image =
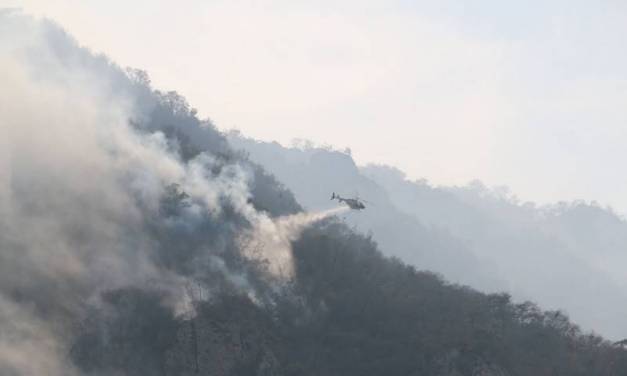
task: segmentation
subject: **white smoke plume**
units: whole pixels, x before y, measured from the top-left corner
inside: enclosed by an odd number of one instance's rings
[[[116,81],[117,68],[104,59],[97,58],[67,42],[69,38],[55,26],[20,15],[0,11],[0,126],[0,374],[9,376],[72,375],[77,372],[67,359],[71,339],[88,306],[97,303],[100,292],[126,286],[153,286],[184,297],[188,278],[162,267],[151,257],[156,241],[146,229],[146,222],[153,216],[158,217],[161,200],[169,183],[177,183],[190,200],[174,226],[195,227],[203,217],[215,218],[218,223],[226,206],[254,226],[252,241],[265,244],[262,257],[273,273],[292,277],[293,269],[289,244],[305,225],[331,213],[301,214],[276,220],[256,211],[250,203],[250,173],[237,163],[220,166],[219,173],[211,169],[221,163],[211,154],[202,153],[186,163],[170,149],[163,133],[143,134],[131,127],[128,120],[144,116],[136,107],[132,92]],[[204,258],[210,270],[230,273],[211,248],[224,246],[218,241],[206,248]],[[237,287],[247,288],[245,277],[233,274],[227,280]]]
[[[21,16],[2,14],[0,24],[0,88],[0,144],[0,375],[72,375],[75,371],[67,360],[68,342],[85,308],[102,290],[140,283],[151,278],[168,279],[169,275],[157,269],[147,256],[151,240],[142,233],[142,213],[136,199],[148,208],[156,208],[159,189],[148,181],[180,179],[188,174],[177,161],[166,153],[158,137],[142,138],[132,132],[126,123],[131,111],[124,96],[114,96],[96,73],[84,68],[69,56],[67,62],[58,59],[46,25]]]
[[[265,264],[268,272],[274,277],[281,281],[287,281],[293,279],[295,271],[291,243],[297,239],[305,228],[315,222],[348,210],[345,205],[319,212],[304,212],[272,219],[265,216],[258,216],[253,223],[253,229],[243,235],[241,240],[243,253],[248,258]]]
[[[230,226],[222,216],[236,215],[244,219],[252,228],[237,238],[245,257],[264,265],[273,282],[284,281],[295,276],[291,244],[307,225],[347,209],[343,207],[319,213],[302,213],[273,219],[268,214],[256,211],[251,202],[251,174],[247,167],[236,162],[226,163],[207,153],[202,153],[184,162],[162,132],[143,133],[132,126],[129,119],[142,119],[145,114],[121,70],[103,58],[97,58],[79,47],[61,30],[47,22],[8,12],[0,12],[0,145],[0,374],[11,376],[49,375],[54,376],[79,374],[68,358],[72,338],[89,308],[98,304],[101,292],[129,286],[157,288],[168,293],[167,302],[177,314],[189,305],[189,286],[194,284],[194,271],[183,274],[156,261],[155,254],[159,240],[146,227],[158,217],[164,227],[199,233],[201,224],[209,218],[219,225]],[[232,272],[219,256],[228,249],[225,239],[213,239],[192,262],[200,269],[224,275],[224,280],[236,289],[253,290],[243,271]],[[172,184],[176,184],[187,200],[177,216],[164,219],[160,212],[163,198]],[[225,236],[222,228],[217,228],[216,237]]]
[[[55,333],[54,325],[39,318],[26,306],[20,305],[0,297],[0,327],[2,332],[0,336],[0,371],[3,376],[24,376],[57,375],[71,376],[79,374],[76,369],[65,361],[66,357],[66,350],[59,340],[59,333]]]

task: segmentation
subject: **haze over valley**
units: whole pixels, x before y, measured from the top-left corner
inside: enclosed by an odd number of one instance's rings
[[[356,158],[350,147],[325,145],[303,139],[289,146],[245,131],[250,126],[262,134],[303,135],[298,126],[286,126],[298,112],[286,101],[286,124],[280,120],[281,103],[266,120],[236,116],[251,123],[237,131],[230,124],[210,119],[211,106],[201,107],[156,79],[143,66],[125,67],[128,62],[98,51],[110,36],[94,37],[75,16],[85,10],[83,2],[67,13],[68,25],[36,15],[57,12],[37,1],[25,1],[22,9],[0,8],[0,204],[0,376],[192,376],[400,375],[483,376],[627,375],[627,274],[627,220],[606,201],[622,205],[613,187],[607,197],[572,200],[573,191],[542,188],[549,183],[521,170],[514,180],[525,179],[524,192],[542,192],[541,204],[485,178],[459,184],[441,181],[465,166],[446,167],[472,149],[439,161],[447,172],[432,180],[433,164],[416,156],[410,172],[407,159],[395,167],[394,157],[376,160],[376,154],[394,146],[385,139],[403,136],[368,123],[364,137],[376,136],[382,148],[365,158]],[[329,99],[347,98],[378,83],[346,75]],[[259,23],[286,5],[278,1],[258,16],[259,5],[210,3],[232,13],[247,8]],[[387,25],[399,15],[366,7],[362,19]],[[169,8],[142,4],[148,15],[131,28],[142,34],[142,25]],[[353,121],[341,129],[334,119],[331,126],[354,139],[361,137]],[[193,84],[211,92],[211,99],[221,95],[202,74]],[[193,11],[182,7],[171,14],[173,28]],[[175,53],[164,40],[159,51],[167,63]],[[272,86],[256,86],[261,108]],[[262,64],[249,72],[256,77],[275,71]],[[112,37],[130,26],[123,22],[109,25]],[[216,49],[238,39],[222,32]],[[174,60],[192,65],[193,55],[180,52]],[[316,67],[331,63],[309,57],[306,63]],[[211,50],[211,46],[197,45],[199,59]],[[117,11],[116,4],[89,7]],[[244,99],[228,109],[222,116],[247,103]],[[339,59],[344,56],[342,42],[333,55]],[[249,46],[254,57],[266,48]],[[331,28],[344,24],[330,15]],[[155,60],[153,47],[146,45],[147,56]],[[560,190],[564,200],[549,200]],[[330,107],[320,106],[314,112],[324,114]],[[401,117],[390,110],[390,122]],[[276,129],[268,125],[268,119],[277,120]],[[292,18],[293,30],[303,30]]]

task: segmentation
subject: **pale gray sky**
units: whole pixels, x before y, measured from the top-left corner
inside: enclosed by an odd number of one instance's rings
[[[342,148],[350,147],[358,163],[376,162],[396,165],[413,177],[425,177],[435,184],[463,184],[478,177],[489,185],[507,185],[524,200],[543,202],[581,198],[614,206],[619,212],[627,214],[627,179],[622,162],[627,160],[627,7],[623,1],[518,1],[476,0],[403,1],[399,0],[296,1],[191,0],[181,1],[135,0],[0,0],[0,5],[23,7],[26,12],[56,20],[84,45],[108,55],[119,64],[148,70],[156,87],[180,91],[203,116],[210,116],[221,129],[237,128],[251,137],[288,143],[294,138],[304,138]]]

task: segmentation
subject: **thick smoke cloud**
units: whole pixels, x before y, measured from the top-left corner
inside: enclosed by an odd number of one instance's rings
[[[230,162],[210,153],[200,153],[185,161],[163,132],[151,132],[132,126],[145,120],[153,103],[145,98],[147,92],[137,89],[124,73],[102,57],[93,57],[53,24],[4,11],[0,16],[0,139],[0,329],[0,375],[70,375],[78,373],[67,359],[72,338],[89,307],[97,306],[102,292],[127,286],[162,290],[168,293],[163,302],[178,312],[184,311],[190,284],[204,283],[190,265],[218,275],[236,289],[253,289],[245,268],[235,272],[223,257],[236,245],[255,244],[256,254],[244,251],[244,256],[265,263],[269,281],[276,277],[293,275],[290,242],[306,224],[330,214],[289,216],[274,220],[267,214],[256,210],[251,203],[252,174],[250,167],[236,160]],[[167,234],[200,235],[212,236],[210,242],[195,245],[195,253],[166,247],[177,242],[173,235],[165,241]],[[193,259],[183,266],[175,252],[188,252]],[[174,212],[164,214],[164,201],[173,198]],[[245,236],[233,237],[246,228]]]
[[[169,274],[158,270],[147,255],[151,240],[143,231],[143,214],[158,208],[159,182],[179,179],[190,174],[166,152],[159,137],[141,138],[126,125],[131,112],[125,97],[109,91],[96,73],[75,63],[73,54],[61,61],[50,33],[59,32],[51,26],[22,17],[2,14],[0,40],[0,68],[3,72],[0,95],[0,136],[2,152],[0,170],[0,306],[3,330],[0,336],[0,373],[26,375],[67,375],[75,372],[64,361],[74,322],[80,320],[84,308],[104,290],[142,282],[152,278],[167,279]]]
[[[7,376],[30,375],[73,375],[77,374],[75,369],[63,361],[65,357],[65,351],[57,339],[59,333],[53,333],[50,328],[50,324],[43,321],[25,307],[0,297],[0,327],[2,331],[0,338],[0,372]]]

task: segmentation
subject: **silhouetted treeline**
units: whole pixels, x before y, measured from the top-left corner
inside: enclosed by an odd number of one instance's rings
[[[594,335],[584,333],[560,311],[543,311],[533,303],[514,304],[506,294],[484,294],[467,287],[446,283],[438,276],[383,256],[371,238],[359,234],[338,220],[328,220],[309,229],[293,244],[296,267],[295,281],[279,288],[249,274],[256,293],[254,297],[231,287],[211,268],[193,267],[194,277],[202,288],[192,296],[193,315],[177,316],[167,310],[157,290],[124,289],[108,292],[103,296],[104,308],[90,315],[72,350],[72,360],[88,373],[121,371],[128,375],[191,375],[195,374],[242,375],[614,375],[627,374],[627,352]],[[168,142],[178,142],[182,159],[192,158],[203,150],[226,159],[243,157],[231,151],[220,133],[209,123],[197,120],[183,100],[170,94],[166,101],[158,93],[159,107],[149,124],[156,129],[167,129]],[[189,252],[198,252],[217,238],[233,239],[236,233],[225,236],[225,231],[240,231],[245,225],[221,227],[233,220],[227,214],[219,224],[208,219],[191,233],[168,227],[155,229],[155,237],[169,267],[191,274],[187,261],[199,260]],[[273,177],[254,166],[267,179],[255,182],[259,192],[271,192],[262,209],[277,214],[299,210],[295,203],[285,210],[285,202],[291,203],[291,196]],[[189,197],[173,184],[164,197],[160,216],[175,219]],[[253,270],[256,266],[238,256],[234,244],[220,255],[229,265],[230,270]],[[182,122],[199,128],[208,138],[188,136],[187,125],[178,128],[177,116],[183,116]]]
[[[448,284],[432,273],[419,271],[396,260],[383,257],[371,239],[355,233],[334,219],[309,229],[294,245],[298,274],[292,286],[273,294],[273,303],[265,305],[255,304],[249,297],[235,293],[221,293],[196,303],[196,316],[176,318],[165,310],[153,292],[131,290],[106,293],[105,300],[113,314],[102,316],[96,313],[86,330],[76,343],[73,358],[86,370],[122,370],[129,375],[191,375],[195,374],[266,375],[571,375],[627,375],[627,352],[594,335],[583,333],[560,311],[543,311],[533,303],[513,304],[507,294],[483,294],[466,287]]]
[[[289,190],[247,156],[234,150],[209,120],[201,120],[181,95],[153,90],[147,75],[140,71],[123,71],[104,57],[91,55],[54,24],[0,11],[0,28],[15,39],[0,32],[0,42],[12,48],[0,49],[8,69],[16,70],[13,84],[17,96],[9,119],[11,140],[11,158],[0,165],[1,176],[11,176],[10,182],[0,181],[0,375],[140,376],[231,375],[285,376],[298,375],[626,375],[627,352],[596,336],[583,333],[561,312],[545,312],[531,303],[515,304],[504,294],[489,295],[445,282],[437,276],[383,255],[371,236],[364,236],[336,217],[314,224],[292,242],[294,273],[287,278],[271,273],[273,249],[250,249],[243,236],[258,225],[277,236],[276,216],[298,213],[302,209]],[[454,254],[463,247],[447,239],[441,241],[423,226],[416,231],[433,241],[419,245],[424,250],[450,243]],[[405,217],[404,228],[411,232],[415,219]],[[132,117],[122,120],[110,114],[118,111]],[[43,102],[31,93],[47,92]],[[250,257],[247,251],[259,251],[260,257]]]
[[[397,260],[384,258],[370,239],[353,233],[341,224],[330,222],[311,228],[295,243],[298,271],[296,290],[308,298],[309,318],[303,323],[298,315],[281,321],[294,324],[288,327],[287,335],[293,342],[289,359],[302,368],[298,374],[359,375],[395,374],[400,375],[477,375],[594,375],[627,374],[627,353],[597,336],[583,333],[560,311],[543,311],[532,303],[513,304],[507,294],[483,294],[466,287],[448,284],[430,272],[419,272]]]
[[[292,191],[300,203],[311,210],[325,209],[335,204],[327,199],[332,191],[348,196],[358,195],[370,202],[364,211],[342,214],[347,223],[364,233],[371,232],[384,254],[397,257],[421,270],[429,270],[443,275],[446,280],[470,286],[485,292],[508,291],[515,301],[534,300],[547,309],[565,309],[580,326],[615,340],[627,337],[627,280],[623,269],[627,259],[627,222],[613,211],[598,204],[579,201],[542,206],[520,200],[504,187],[490,188],[478,181],[462,186],[436,186],[423,179],[412,180],[397,168],[379,165],[357,166],[349,153],[305,143],[298,146],[286,147],[274,142],[262,142],[231,132],[228,139],[234,147],[248,152],[250,157],[270,171]]]

